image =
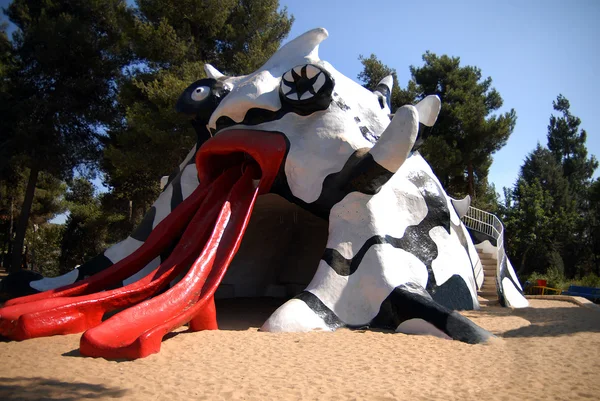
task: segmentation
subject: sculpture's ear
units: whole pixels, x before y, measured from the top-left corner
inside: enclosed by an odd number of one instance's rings
[[[205,64],[204,67],[205,72],[209,78],[212,78],[216,80],[217,80],[225,75],[223,74],[210,64]]]
[[[466,197],[460,200],[455,199],[451,197],[451,201],[453,205],[455,210],[460,218],[461,218],[466,215],[470,206],[471,200],[470,194],[466,196]]]
[[[388,75],[379,82],[374,92],[376,94],[380,94],[385,100],[389,109],[391,110],[391,96],[393,84],[393,75]],[[382,109],[384,106],[382,103],[381,105]]]
[[[419,122],[428,127],[432,127],[436,121],[438,116],[441,109],[441,101],[437,95],[429,95],[422,100],[415,106],[419,113]]]

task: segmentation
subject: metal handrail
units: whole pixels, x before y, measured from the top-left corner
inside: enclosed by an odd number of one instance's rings
[[[504,245],[504,226],[498,217],[493,214],[470,206],[466,214],[461,218],[465,226],[473,230],[488,235],[496,240],[497,257],[496,280],[497,289],[500,279],[501,266],[506,256]]]

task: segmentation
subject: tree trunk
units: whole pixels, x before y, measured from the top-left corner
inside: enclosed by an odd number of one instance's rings
[[[531,245],[528,245],[523,254],[521,259],[520,264],[519,270],[517,274],[518,274],[518,276],[524,275],[523,276],[527,274],[526,270],[525,272],[525,267],[527,254],[531,248]]]
[[[13,249],[12,262],[9,271],[14,272],[19,270],[21,266],[24,241],[28,223],[29,216],[33,201],[35,192],[35,188],[37,181],[39,172],[39,168],[35,162],[34,163],[31,168],[25,195],[19,220],[16,229],[16,234]]]
[[[4,262],[4,266],[7,271],[9,271],[11,263],[13,244],[13,238],[14,216],[14,199],[15,198],[11,197],[10,210],[10,219],[9,230],[7,252],[6,257]]]
[[[474,178],[473,165],[471,161],[469,161],[467,166],[468,170],[468,194],[471,196],[472,200],[475,196],[474,185]]]

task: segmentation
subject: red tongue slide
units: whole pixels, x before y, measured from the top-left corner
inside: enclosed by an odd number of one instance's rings
[[[104,270],[92,276],[74,283],[70,285],[32,295],[16,298],[6,302],[5,306],[25,304],[50,298],[64,297],[88,294],[108,288],[114,283],[122,281],[136,273],[158,256],[174,241],[179,237],[205,198],[209,187],[201,185],[171,213],[154,228],[145,242],[133,253],[119,262]]]
[[[211,235],[202,252],[183,280],[166,292],[122,312],[104,322],[100,325],[85,332],[81,339],[80,350],[82,355],[97,357],[135,359],[159,352],[163,336],[175,328],[184,325],[200,312],[199,319],[206,320],[205,327],[195,327],[200,330],[216,328],[216,317],[214,313],[214,300],[213,295],[240,244],[251,215],[258,192],[258,187],[254,187],[252,176],[254,172],[249,168],[241,179],[236,183],[222,207]],[[210,272],[211,279],[207,281]],[[209,310],[204,312],[206,306]]]
[[[191,264],[202,248],[203,240],[205,241],[224,201],[231,187],[240,176],[240,167],[233,167],[216,180],[210,187],[208,194],[185,231],[180,241],[165,262],[140,280],[118,289],[80,296],[53,298],[5,307],[1,310],[0,331],[3,335],[16,340],[60,334],[78,333],[100,324],[105,313],[135,304],[157,293],[187,267]]]
[[[80,347],[82,355],[112,359],[119,358],[133,359],[144,357],[159,351],[163,336],[172,330],[189,322],[191,331],[218,329],[213,296],[240,244],[258,195],[269,190],[278,172],[286,150],[286,144],[281,134],[257,131],[233,130],[210,139],[198,152],[196,161],[200,182],[210,184],[200,187],[154,229],[146,242],[127,258],[100,273],[72,285],[13,300],[0,310],[0,335],[16,340],[86,331],[82,337]],[[169,257],[156,269],[137,282],[115,290],[103,291],[139,271],[172,243],[181,234],[181,238]],[[155,296],[188,267],[188,272],[178,284],[160,295]],[[130,307],[103,322],[104,313],[127,307]],[[244,154],[250,155],[257,163],[246,163]]]

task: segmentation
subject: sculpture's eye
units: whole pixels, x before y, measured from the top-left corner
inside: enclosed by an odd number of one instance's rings
[[[176,105],[176,111],[202,118],[207,118],[216,108],[221,100],[228,92],[219,82],[212,78],[205,78],[195,82],[187,87],[182,93],[179,98]]]
[[[210,92],[210,88],[206,86],[200,86],[193,90],[191,94],[191,98],[195,101],[201,101],[205,99],[209,94]]]
[[[334,81],[328,72],[315,65],[307,64],[308,65],[297,66],[285,73],[280,84],[280,96],[283,102],[288,104],[297,111],[308,113],[326,109],[332,101],[331,95],[334,87]]]

